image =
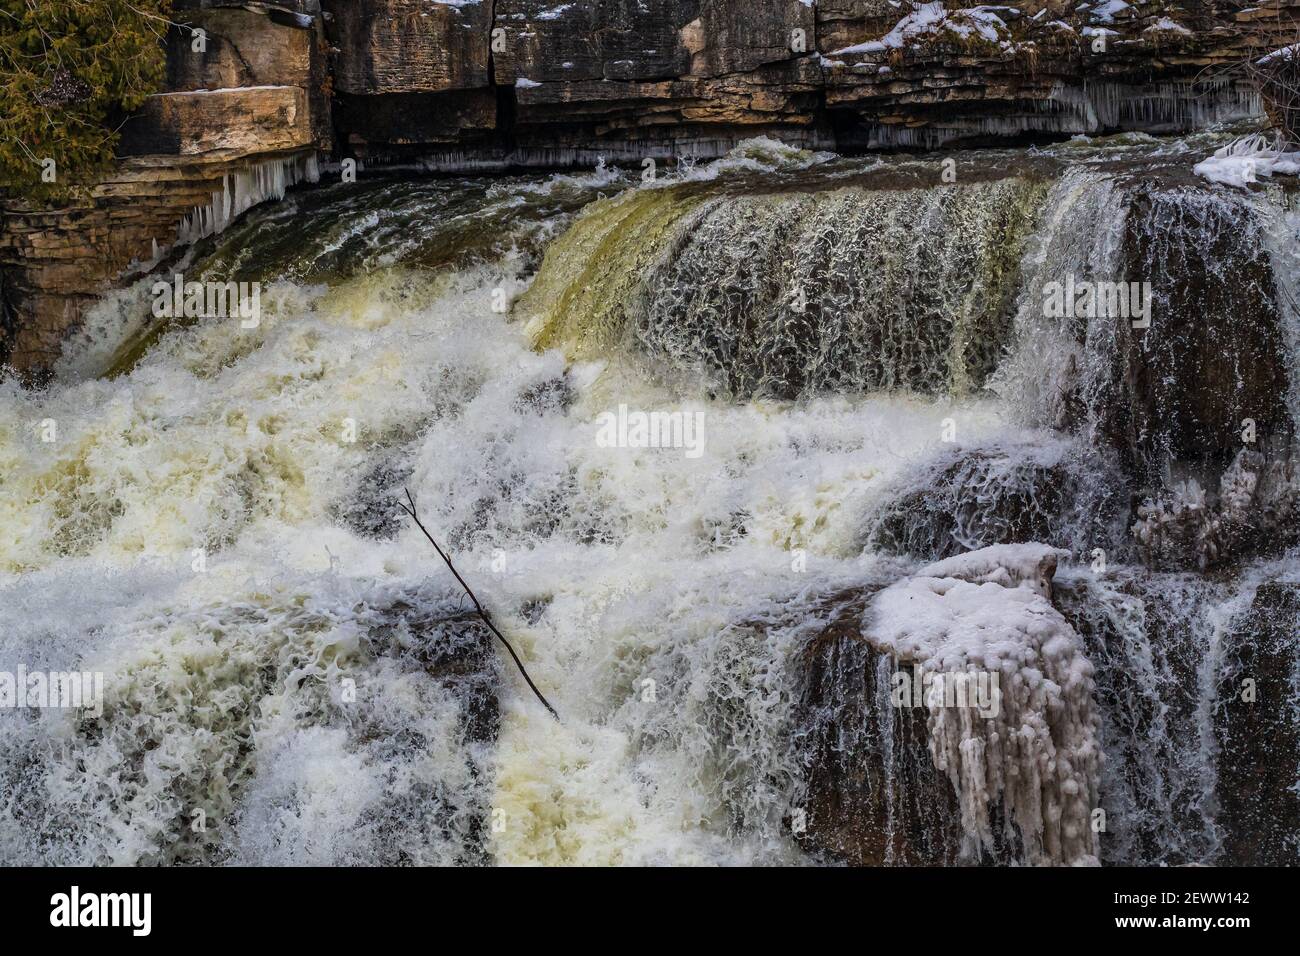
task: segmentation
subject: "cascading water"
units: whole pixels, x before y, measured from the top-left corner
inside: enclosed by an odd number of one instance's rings
[[[576,338],[586,350],[627,343],[736,397],[792,398],[829,391],[914,391],[963,394],[978,389],[992,369],[1009,333],[1006,304],[1013,294],[1019,248],[1044,190],[1038,183],[1012,178],[942,190],[849,187],[775,194],[704,196],[682,188],[627,193],[593,210],[547,253],[558,263],[585,262],[582,281],[557,290],[535,288],[524,308],[543,298],[541,341]],[[610,266],[627,261],[642,263],[643,271]]]
[[[941,182],[939,158],[844,160],[755,143],[709,168],[647,186],[612,168],[576,175],[367,182],[294,194],[199,242],[180,266],[189,276],[262,281],[264,310],[253,328],[228,319],[152,320],[145,281],[100,306],[50,389],[0,385],[0,669],[103,672],[103,713],[0,709],[0,860],[30,862],[448,863],[921,862],[1213,862],[1230,856],[1251,809],[1221,779],[1225,760],[1245,760],[1225,687],[1288,638],[1246,627],[1262,584],[1137,567],[1129,504],[1194,466],[1204,477],[1227,462],[1186,462],[1179,445],[1113,425],[1116,359],[1131,333],[1113,322],[1045,319],[1042,287],[1058,276],[1161,279],[1178,286],[1195,255],[1215,256],[1226,304],[1265,301],[1295,356],[1285,257],[1296,255],[1295,211],[1283,197],[1242,199],[1177,177],[1186,145],[1134,137],[1045,151],[957,154],[958,183]],[[1001,723],[982,723],[965,710],[897,709],[888,692],[898,670],[975,668],[998,668],[1008,696]],[[394,507],[405,486],[562,717],[553,722],[496,652],[437,558]],[[601,418],[621,408],[704,416],[701,451],[601,439]],[[1257,229],[1265,255],[1199,243],[1200,230]],[[963,552],[1032,540],[1054,548]],[[1250,581],[1290,580],[1259,563]]]

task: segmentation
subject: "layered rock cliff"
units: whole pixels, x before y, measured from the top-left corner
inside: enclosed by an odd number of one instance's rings
[[[331,147],[326,50],[316,17],[289,17],[286,10],[259,4],[228,7],[182,0],[177,14],[204,36],[201,44],[190,31],[173,30],[167,50],[169,90],[152,98],[122,125],[118,168],[78,202],[50,207],[0,197],[0,316],[4,316],[0,356],[22,372],[40,372],[57,359],[64,337],[78,326],[85,310],[107,289],[157,263],[173,246],[212,231],[253,204],[282,194],[288,184],[313,176],[317,153]]]
[[[218,229],[250,204],[281,195],[286,185],[314,175],[320,151],[375,162],[418,160],[434,170],[713,157],[755,133],[840,150],[1000,142],[1124,129],[1176,131],[1258,112],[1254,90],[1221,70],[1293,38],[1296,5],[1289,0],[1248,7],[1219,2],[1067,4],[1061,0],[961,9],[886,0],[287,0],[271,3],[177,0],[178,27],[168,41],[168,90],[152,98],[123,128],[120,168],[80,204],[49,209],[4,200],[0,247],[0,359],[28,373],[48,367],[90,303],[132,270],[151,267],[177,245]]]

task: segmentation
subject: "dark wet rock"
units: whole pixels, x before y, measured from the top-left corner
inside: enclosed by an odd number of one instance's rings
[[[551,412],[566,413],[576,397],[574,386],[569,376],[565,373],[555,377],[546,379],[529,386],[518,397],[514,406],[516,410],[530,409],[540,414]]]
[[[1277,556],[1300,540],[1300,476],[1293,458],[1243,448],[1219,479],[1217,488],[1204,489],[1191,477],[1159,497],[1148,500],[1138,508],[1132,534],[1144,563],[1159,569],[1212,569],[1263,556]]]
[[[1040,543],[985,548],[930,565],[885,588],[853,588],[817,602],[816,626],[800,653],[805,692],[799,719],[800,739],[805,743],[807,840],[820,851],[854,863],[1003,864],[1017,862],[1092,863],[1099,849],[1095,833],[1100,760],[1090,664],[1078,654],[1075,633],[1052,604],[1052,579],[1063,552]],[[955,635],[972,648],[981,635],[1001,657],[999,690],[979,706],[966,697],[936,696],[931,665],[948,675],[972,676],[964,662],[989,664],[989,657],[953,651]],[[1028,748],[1003,745],[1010,734],[1038,737]],[[1007,666],[1007,647],[1020,646],[1019,668]],[[1047,763],[1031,755],[1055,751],[1056,759]],[[1028,612],[1035,623],[1017,623],[1016,616]]]
[[[1134,328],[1131,320],[1113,316],[1113,339],[1108,341],[1095,328],[1088,331],[1095,353],[1109,370],[1088,403],[1097,416],[1097,434],[1120,452],[1140,487],[1158,487],[1170,471],[1203,469],[1217,476],[1247,442],[1244,434],[1249,426],[1255,443],[1264,443],[1290,428],[1285,401],[1289,388],[1275,280],[1262,225],[1246,198],[1207,188],[1145,184],[1132,187],[1123,251],[1128,281],[1151,283],[1150,328]]]
[[[1079,445],[1062,439],[1048,442],[1007,442],[951,450],[940,454],[900,481],[897,494],[872,517],[867,538],[869,547],[935,560],[994,544],[1039,541],[1088,553],[1096,547],[1111,551],[1122,532],[1128,500],[1117,485],[1114,465]]]
[[[1235,865],[1300,865],[1300,790],[1296,787],[1300,758],[1300,668],[1296,642],[1300,629],[1300,584],[1271,582],[1260,585],[1248,612],[1240,616],[1225,638],[1224,664],[1218,684],[1218,703],[1214,717],[1217,754],[1219,818],[1223,833],[1223,863]]]
[[[530,625],[537,625],[545,615],[553,600],[552,595],[544,595],[538,597],[525,600],[519,610],[519,616]]]
[[[1213,660],[1212,608],[1225,597],[1224,592],[1192,574],[1152,574],[1139,569],[1123,568],[1103,571],[1083,571],[1055,582],[1054,602],[1082,640],[1085,657],[1094,665],[1095,703],[1102,720],[1101,739],[1106,758],[1102,768],[1100,806],[1107,816],[1100,837],[1101,862],[1122,865],[1153,864],[1178,865],[1213,862],[1215,842],[1214,772],[1200,717]]]
[[[378,158],[387,155],[390,146],[415,141],[426,144],[490,145],[492,140],[477,137],[481,131],[491,131],[497,124],[499,99],[491,90],[471,90],[454,90],[438,94],[435,102],[430,102],[430,95],[419,93],[394,93],[372,96],[357,96],[341,93],[335,99],[334,111],[338,125],[348,130],[349,140],[355,144],[366,143],[366,156]]]
[[[963,843],[959,809],[949,781],[934,768],[929,752],[925,708],[895,708],[888,697],[896,662],[872,648],[861,636],[861,618],[874,590],[860,590],[835,594],[824,603],[831,612],[828,624],[808,642],[799,655],[806,685],[798,717],[806,770],[805,832],[797,835],[803,847],[825,858],[854,865],[950,865],[956,863]]]
[[[442,602],[431,601],[416,591],[376,607],[366,618],[370,625],[367,639],[376,654],[396,658],[429,674],[453,692],[460,706],[462,729],[466,742],[490,743],[496,740],[500,723],[498,693],[500,678],[496,653],[496,638],[473,610],[451,610]]]
[[[408,462],[385,457],[363,474],[354,491],[343,500],[335,503],[332,509],[335,518],[357,534],[378,539],[386,539],[395,536],[407,520],[398,506],[404,484],[409,480],[414,467]]]
[[[1300,718],[1296,689],[1300,684],[1295,641],[1300,629],[1300,585],[1272,581],[1259,586],[1251,602],[1235,609],[1225,627],[1221,617],[1241,585],[1209,583],[1202,575],[1121,570],[1103,575],[1076,575],[1056,586],[1056,603],[1084,641],[1085,652],[1095,667],[1096,701],[1103,719],[1102,739],[1107,759],[1103,769],[1101,805],[1107,816],[1101,843],[1103,864],[1160,864],[1295,865],[1300,862],[1300,797],[1295,788],[1300,761]]]

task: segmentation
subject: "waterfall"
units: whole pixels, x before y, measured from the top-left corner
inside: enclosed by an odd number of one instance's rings
[[[1127,137],[1042,149],[846,159],[753,142],[725,159],[641,182],[636,170],[341,182],[250,208],[314,172],[304,157],[235,173],[185,228],[196,277],[263,282],[264,315],[252,329],[216,317],[157,323],[126,343],[96,325],[108,378],[75,363],[42,391],[0,378],[0,861],[75,863],[1019,864],[1296,862],[1300,755],[1296,474],[1290,440],[1298,399],[1300,221],[1294,197],[1278,187],[1247,194],[1191,178],[1204,142]],[[472,615],[456,582],[394,505],[404,487],[562,718],[551,720]],[[1151,283],[1151,322],[1046,309],[1050,288],[1065,281]],[[9,705],[4,676],[81,671],[104,676],[101,709]],[[699,446],[609,434],[601,422],[648,413],[699,424]],[[998,677],[999,710],[896,693],[928,674],[963,686]],[[1087,105],[1102,125],[1167,110],[1097,87]],[[139,287],[115,306],[138,308]]]
[[[790,398],[825,391],[903,390],[963,394],[980,389],[1009,339],[1011,303],[1021,243],[1032,225],[1046,187],[1032,181],[1009,179],[946,189],[880,190],[849,188],[810,193],[705,198],[687,189],[642,192],[597,205],[547,252],[551,270],[560,272],[567,262],[581,263],[564,288],[552,289],[542,276],[522,308],[537,311],[540,344],[567,341],[574,354],[631,342],[653,358],[736,397]],[[565,317],[582,316],[581,329],[564,328]]]

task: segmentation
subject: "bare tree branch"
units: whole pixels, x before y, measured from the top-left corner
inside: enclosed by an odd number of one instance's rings
[[[1255,49],[1241,65],[1246,76],[1258,89],[1269,119],[1282,138],[1293,143],[1300,142],[1300,27],[1294,19],[1283,20],[1279,11],[1275,37],[1291,31],[1293,44],[1262,56]]]
[[[456,569],[447,553],[442,549],[421,521],[417,512],[415,499],[409,489],[404,489],[409,504],[398,502],[399,507],[410,516],[432,545],[471,600],[478,615],[505,647],[513,659],[519,671],[535,695],[558,722],[559,715],[533,682],[513,647],[496,626],[471,589]]]

